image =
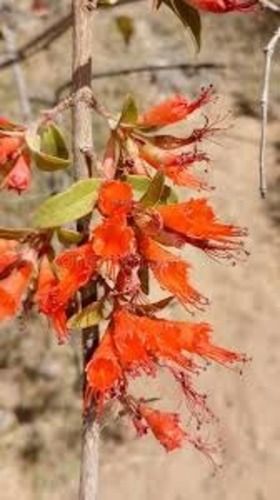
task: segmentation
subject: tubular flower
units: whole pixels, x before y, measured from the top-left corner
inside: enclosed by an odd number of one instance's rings
[[[193,165],[195,162],[208,161],[208,158],[206,154],[197,152],[186,152],[174,153],[174,151],[170,152],[161,149],[147,143],[139,148],[140,157],[156,169],[161,171],[177,185],[197,189],[206,189],[208,185],[189,172],[189,167]]]
[[[181,447],[186,437],[186,434],[181,427],[178,415],[173,413],[168,413],[153,409],[142,403],[140,403],[138,407],[139,414],[146,422],[148,426],[158,441],[164,446],[167,451],[172,451],[176,449]]]
[[[185,241],[203,249],[208,252],[219,255],[231,256],[231,253],[239,250],[242,245],[240,238],[246,234],[245,230],[230,224],[225,224],[218,221],[211,206],[209,206],[206,199],[203,198],[199,199],[192,199],[188,202],[162,206],[158,207],[158,211],[162,217],[165,227],[172,231],[174,231],[185,237]]]
[[[117,261],[122,258],[126,257],[135,251],[135,237],[132,228],[128,226],[125,216],[112,216],[103,222],[93,231],[92,238],[92,246],[95,254],[105,260]]]
[[[11,272],[8,276],[0,281],[0,320],[4,320],[9,319],[15,315],[16,315],[21,305],[28,288],[33,272],[33,263],[25,261],[21,263],[14,269]]]
[[[121,393],[123,384],[126,380],[126,374],[137,376],[143,372],[154,375],[158,363],[174,363],[181,369],[192,370],[193,364],[190,358],[185,355],[185,351],[226,364],[245,360],[244,356],[213,345],[210,340],[211,327],[204,323],[190,323],[175,321],[171,321],[135,315],[124,309],[119,309],[114,313],[113,322],[107,331],[87,368],[87,375],[89,386],[93,392],[95,398],[103,402],[104,398],[112,396],[112,391],[116,394]]]
[[[133,194],[131,186],[127,183],[119,181],[108,181],[103,183],[99,193],[98,206],[102,214],[106,216],[112,216],[117,214],[127,214],[130,210],[132,206],[133,198]]]
[[[91,244],[86,244],[73,250],[69,250],[62,253],[51,264],[48,258],[44,256],[41,261],[36,298],[39,310],[50,318],[61,342],[65,341],[68,335],[67,320],[67,310],[69,303],[79,289],[87,283],[93,276],[96,270],[96,257],[92,249]]]
[[[208,11],[213,13],[220,14],[226,13],[234,11],[240,12],[244,12],[253,10],[258,3],[258,0],[182,0],[186,3],[199,10]]]
[[[189,304],[198,307],[206,304],[207,300],[200,295],[189,283],[189,271],[191,266],[161,247],[154,241],[151,238],[143,237],[140,240],[139,248],[142,255],[146,259],[161,287],[168,291],[175,296],[185,305]]]
[[[182,96],[178,95],[163,102],[155,106],[140,116],[139,121],[139,125],[147,127],[162,127],[176,123],[184,119],[193,112],[211,100],[213,92],[211,87],[203,89],[197,99],[191,101]]]

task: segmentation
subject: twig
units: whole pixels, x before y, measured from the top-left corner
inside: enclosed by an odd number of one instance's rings
[[[264,79],[261,103],[262,118],[261,123],[261,138],[260,149],[259,172],[259,188],[261,197],[265,198],[267,190],[266,179],[266,168],[265,157],[267,137],[268,108],[269,90],[270,79],[271,73],[271,63],[272,59],[277,43],[280,38],[280,26],[278,28],[264,50],[265,58],[265,64]]]
[[[56,21],[38,35],[32,37],[29,41],[19,48],[16,55],[7,57],[0,57],[0,70],[4,70],[14,64],[14,62],[22,62],[37,54],[37,53],[46,49],[66,32],[69,30],[72,25],[72,13],[70,12]],[[141,0],[123,0],[118,3],[106,6],[102,5],[98,8],[102,9],[106,9],[119,7],[128,4],[143,1]]]
[[[167,71],[180,70],[186,71],[192,73],[199,71],[206,70],[221,70],[227,67],[223,64],[207,62],[205,63],[196,64],[178,63],[162,65],[154,64],[139,66],[140,67],[118,69],[114,70],[108,70],[103,72],[92,74],[92,80],[97,80],[107,78],[113,78],[117,77],[143,73]],[[71,82],[69,81],[63,84],[57,89],[55,94],[56,102],[59,101],[61,94],[66,90],[71,87]]]
[[[271,11],[276,13],[280,13],[280,5],[276,4],[270,0],[259,0],[260,5],[264,8]]]
[[[11,66],[16,62],[22,62],[41,51],[47,48],[56,40],[61,36],[71,27],[72,23],[72,15],[68,14],[60,19],[54,23],[41,33],[32,38],[26,43],[18,49],[17,54],[12,56],[0,58],[0,71]]]
[[[24,123],[30,122],[32,115],[31,107],[25,78],[23,70],[20,64],[16,61],[17,55],[17,50],[15,33],[13,31],[6,23],[2,27],[2,31],[4,39],[6,43],[7,51],[11,57],[15,59],[12,66],[15,81],[18,93],[21,111],[22,117]]]

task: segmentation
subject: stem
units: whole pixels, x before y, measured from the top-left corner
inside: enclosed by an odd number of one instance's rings
[[[73,90],[76,96],[73,111],[73,140],[74,174],[76,180],[85,179],[92,175],[94,152],[92,126],[91,107],[87,99],[81,98],[86,92],[91,93],[93,32],[92,23],[94,12],[96,5],[96,0],[72,0],[73,11]],[[95,408],[93,404],[90,410],[84,417],[83,422],[79,500],[96,500],[98,484],[99,432],[99,426],[96,417]],[[94,327],[82,331],[83,373],[83,391],[86,387],[85,368],[98,344],[98,329]],[[86,238],[89,228],[89,218],[84,218],[78,222],[78,229]],[[82,292],[82,303],[85,304],[88,296],[97,292],[92,289],[92,284]]]

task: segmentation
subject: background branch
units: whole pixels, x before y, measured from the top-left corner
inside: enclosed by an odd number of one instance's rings
[[[269,88],[271,72],[271,63],[272,59],[276,46],[276,45],[280,38],[280,26],[278,28],[272,37],[267,45],[264,50],[265,56],[265,63],[264,78],[262,95],[261,102],[261,137],[260,148],[259,171],[259,188],[261,197],[265,198],[267,190],[266,175],[266,165],[265,158],[267,138],[268,107],[269,97]]]

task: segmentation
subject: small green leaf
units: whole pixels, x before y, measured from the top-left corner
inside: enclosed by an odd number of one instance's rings
[[[151,183],[151,179],[145,176],[139,175],[128,175],[123,179],[133,187],[133,188],[136,199],[139,201],[143,195],[148,189]],[[159,200],[161,204],[170,204],[178,202],[178,197],[174,189],[167,185],[165,185],[163,189],[162,194],[160,200]]]
[[[26,142],[32,154],[35,163],[38,169],[45,171],[52,172],[58,170],[64,169],[69,167],[71,163],[69,153],[63,136],[59,128],[53,124],[49,124],[37,130],[34,127],[29,129],[26,134]]]
[[[122,36],[125,43],[127,45],[129,44],[131,39],[135,32],[133,19],[129,16],[125,15],[120,15],[115,17],[115,19],[116,25],[119,31]]]
[[[102,304],[99,302],[95,302],[85,308],[80,312],[71,317],[68,321],[67,324],[69,328],[74,328],[83,329],[91,327],[98,325],[103,318],[102,311]]]
[[[138,195],[142,196],[143,193],[147,190],[149,186],[151,181],[148,177],[141,175],[126,175],[124,179],[126,182],[130,184],[137,193]]]
[[[181,0],[163,0],[166,5],[174,12],[181,21],[183,25],[187,28],[191,35],[193,40],[195,43],[197,50],[199,50],[201,45],[201,20],[199,12],[194,8],[185,2]]]
[[[33,221],[34,225],[41,228],[57,227],[82,217],[88,214],[93,210],[98,195],[98,191],[102,179],[92,178],[90,179],[78,181],[65,191],[49,198],[41,205],[35,214]]]
[[[132,125],[136,125],[138,120],[138,109],[136,104],[132,96],[128,95],[130,96],[127,96],[124,102],[121,114],[119,121],[119,123],[124,124]]]
[[[57,236],[59,240],[63,245],[67,245],[78,244],[80,243],[83,237],[82,236],[79,232],[73,230],[65,229],[61,227],[57,229]]]
[[[164,187],[165,178],[163,173],[161,172],[157,172],[153,179],[151,181],[147,190],[144,194],[142,198],[140,200],[141,205],[145,207],[152,207],[156,205],[160,200],[163,193]]]

